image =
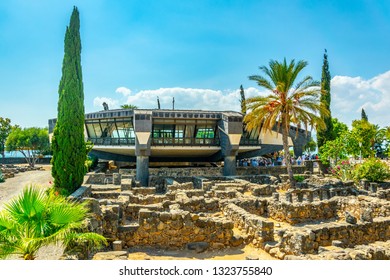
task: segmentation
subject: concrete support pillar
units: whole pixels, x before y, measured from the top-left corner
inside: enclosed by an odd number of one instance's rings
[[[235,176],[236,174],[236,156],[225,156],[224,159],[223,175],[226,176]]]
[[[149,176],[149,156],[137,156],[136,159],[136,180],[140,182],[142,186],[148,186]]]

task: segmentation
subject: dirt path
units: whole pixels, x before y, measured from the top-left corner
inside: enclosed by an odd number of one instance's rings
[[[50,186],[50,182],[53,180],[51,175],[50,166],[46,165],[42,166],[45,170],[35,171],[28,171],[15,174],[15,177],[6,179],[6,181],[0,184],[0,210],[3,209],[5,203],[9,201],[16,196],[22,191],[25,186],[31,185],[35,185],[39,186],[43,188],[47,188]]]

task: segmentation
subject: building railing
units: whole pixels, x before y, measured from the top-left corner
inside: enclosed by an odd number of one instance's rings
[[[241,138],[240,143],[241,146],[260,146],[261,144],[261,140],[259,139],[253,139]]]
[[[156,146],[218,146],[221,144],[220,143],[219,139],[209,138],[193,138],[189,137],[187,138],[152,138],[152,142],[151,145]]]
[[[131,145],[135,145],[135,138],[116,138],[106,137],[104,138],[88,138],[88,141],[90,141],[95,145],[105,145],[112,146]]]

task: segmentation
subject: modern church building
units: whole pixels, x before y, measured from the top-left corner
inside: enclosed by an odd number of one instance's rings
[[[149,162],[224,162],[223,174],[227,176],[235,175],[237,159],[260,156],[282,149],[282,137],[277,132],[263,134],[255,133],[249,134],[243,130],[243,115],[237,112],[227,111],[179,110],[143,109],[122,109],[110,110],[106,107],[104,111],[85,114],[85,138],[94,144],[92,153],[100,159],[113,160],[125,162],[136,162],[136,179],[140,181],[142,185],[147,185],[149,174]],[[295,155],[302,155],[302,148],[310,138],[310,134],[304,130],[290,127],[290,145],[294,146]],[[49,124],[49,133],[52,134],[57,119],[50,119]]]

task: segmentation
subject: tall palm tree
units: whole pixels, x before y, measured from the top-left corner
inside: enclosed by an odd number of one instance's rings
[[[270,91],[269,96],[258,96],[247,99],[247,108],[249,112],[244,119],[247,130],[270,131],[276,127],[279,132],[281,130],[284,151],[287,169],[291,186],[295,185],[291,164],[291,157],[289,151],[288,142],[289,130],[290,124],[294,124],[299,128],[303,126],[306,130],[310,127],[316,126],[323,128],[325,124],[318,114],[322,112],[325,115],[330,113],[320,102],[321,91],[319,82],[313,80],[312,76],[306,76],[299,82],[294,85],[298,75],[307,65],[306,61],[301,60],[296,63],[294,59],[288,64],[285,58],[282,63],[274,60],[270,60],[269,67],[263,66],[259,67],[265,76],[255,75],[249,76],[249,79],[255,81],[261,87]]]
[[[9,203],[5,205],[5,209],[0,212],[0,258],[6,258],[11,255],[17,255],[22,257],[26,260],[34,260],[39,249],[45,245],[54,244],[61,242],[66,246],[72,242],[87,242],[97,247],[107,242],[104,237],[95,233],[84,233],[80,232],[83,220],[85,219],[88,211],[86,205],[78,202],[70,201],[66,198],[61,196],[50,195],[33,187],[28,187],[23,190],[22,194]]]

